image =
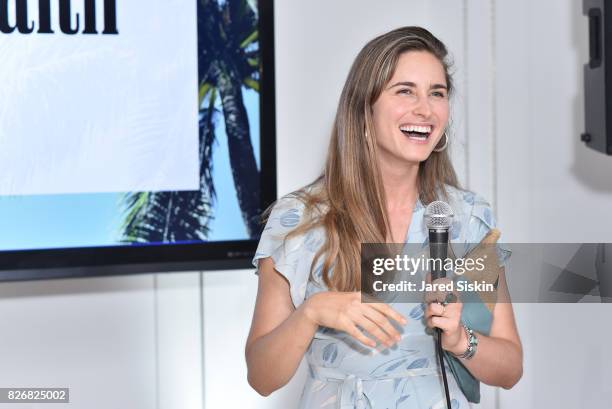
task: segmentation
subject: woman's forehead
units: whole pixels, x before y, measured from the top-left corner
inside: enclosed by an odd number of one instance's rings
[[[434,55],[427,51],[409,51],[401,54],[398,59],[396,66],[389,83],[400,82],[408,82],[415,83],[417,86],[422,85],[429,85],[433,83],[439,83],[446,84],[446,73],[441,61]]]

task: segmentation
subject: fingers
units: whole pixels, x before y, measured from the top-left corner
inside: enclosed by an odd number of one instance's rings
[[[361,327],[368,333],[378,340],[382,344],[387,346],[391,346],[395,342],[382,328],[365,316],[362,315],[355,318],[354,322]]]
[[[360,342],[365,345],[373,348],[376,347],[376,342],[373,340],[364,335],[357,327],[357,326],[351,323],[345,330],[347,333]]]
[[[366,307],[364,311],[365,317],[372,321],[385,332],[389,339],[391,344],[396,342],[400,340],[400,334],[398,330],[391,323],[387,317],[375,309]]]
[[[425,320],[428,327],[432,328],[436,327],[441,329],[444,331],[449,331],[454,332],[461,322],[462,303],[458,302],[450,303],[446,305],[434,302],[427,305],[425,312]]]
[[[360,297],[362,301],[365,300],[363,304],[373,308],[402,325],[406,325],[408,321],[405,317],[392,308],[387,304],[383,302],[377,302],[376,303],[377,299],[369,295],[364,293]],[[360,294],[359,292],[356,294]]]
[[[376,342],[365,335],[370,335],[383,345],[390,347],[401,339],[400,333],[391,320],[395,321],[401,325],[405,325],[407,322],[406,318],[385,303],[374,303],[362,302],[360,292],[356,292],[350,295],[350,299],[345,308],[343,314],[343,326],[345,331],[365,345],[376,347]],[[362,329],[368,333],[364,334],[361,330]]]
[[[441,329],[445,333],[453,333],[459,329],[460,325],[460,321],[453,318],[449,318],[440,316],[433,316],[426,320],[428,328],[437,328]]]
[[[425,310],[425,315],[426,317],[433,316],[443,316],[446,311],[446,307],[441,304],[437,303],[431,303],[429,304],[428,304]]]
[[[373,308],[386,316],[391,318],[402,325],[407,325],[407,319],[402,315],[396,311],[387,304],[381,303],[368,303],[367,305]]]
[[[462,310],[462,303],[460,302],[445,304],[434,302],[427,305],[425,309],[425,317],[428,318],[432,316],[437,316],[449,318],[460,318]]]

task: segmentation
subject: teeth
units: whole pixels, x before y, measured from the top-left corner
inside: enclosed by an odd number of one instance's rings
[[[431,126],[421,126],[411,125],[408,125],[400,127],[400,130],[406,132],[407,132],[431,133]]]

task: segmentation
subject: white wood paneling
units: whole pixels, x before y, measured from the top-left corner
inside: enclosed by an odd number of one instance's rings
[[[202,347],[203,333],[203,327],[206,322],[203,318],[203,293],[202,277],[200,272],[186,272],[184,273],[162,273],[154,275],[156,334],[156,347],[158,404],[160,409],[182,408],[187,409],[201,409],[203,404],[203,356],[204,352]]]
[[[70,387],[70,404],[53,404],[58,408],[100,409],[117,408],[151,409],[156,407],[154,294],[152,275],[124,277],[50,280],[30,282],[4,283],[0,286],[0,319],[3,329],[0,338],[0,386],[5,387]],[[0,404],[0,407],[13,408],[14,404]],[[20,404],[24,408],[41,406]]]

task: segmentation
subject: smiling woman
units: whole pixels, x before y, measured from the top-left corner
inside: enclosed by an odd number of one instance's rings
[[[449,95],[453,90],[445,45],[421,27],[403,27],[375,38],[362,49],[353,64],[341,94],[323,174],[311,184],[278,200],[270,211],[254,260],[260,278],[253,321],[246,347],[249,383],[262,395],[268,395],[288,382],[304,356],[309,364],[309,375],[300,402],[299,408],[444,408],[445,402],[431,328],[441,328],[446,368],[454,375],[448,379],[449,409],[469,408],[468,401],[479,402],[479,382],[510,388],[522,375],[522,351],[510,304],[495,304],[490,311],[480,302],[466,303],[465,308],[460,300],[444,306],[436,303],[361,303],[360,261],[361,243],[428,243],[423,218],[425,204],[442,199],[449,201],[456,215],[450,239],[463,243],[478,243],[495,226],[488,203],[473,193],[460,189],[446,148],[448,144]],[[498,292],[507,291],[501,268]]]
[[[436,145],[445,134],[445,130],[449,115],[448,88],[446,84],[445,69],[439,59],[427,51],[414,51],[401,54],[398,60],[394,75],[373,105],[373,113],[375,133],[377,138],[379,163],[389,163],[389,161],[408,161],[419,163],[427,159]]]

